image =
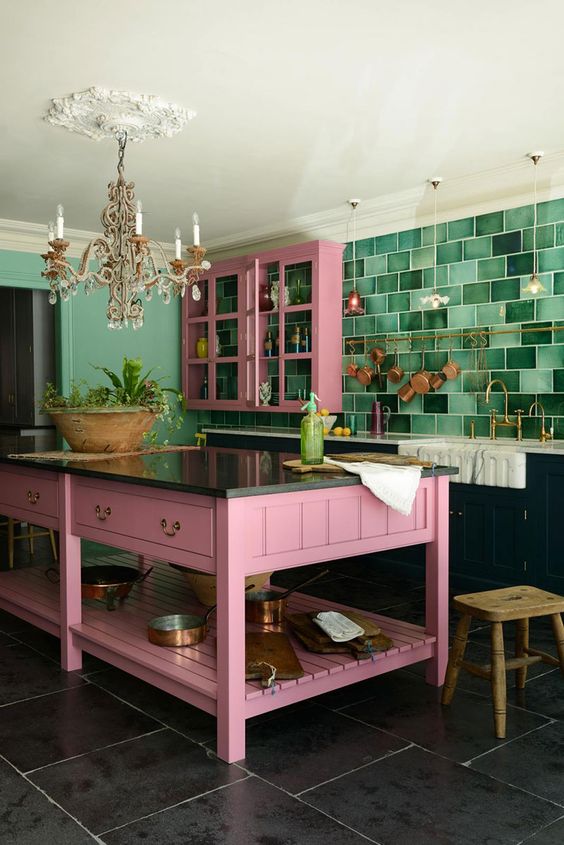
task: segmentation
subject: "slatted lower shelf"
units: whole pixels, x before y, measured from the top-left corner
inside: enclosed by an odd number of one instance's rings
[[[155,568],[145,581],[134,586],[128,598],[110,613],[102,602],[84,601],[82,624],[71,626],[76,642],[87,651],[213,713],[217,694],[215,621],[212,614],[209,634],[204,642],[192,647],[164,648],[151,644],[147,637],[147,623],[152,617],[179,612],[202,614],[202,609],[182,574],[163,563],[151,562]],[[247,717],[431,657],[436,639],[419,626],[363,611],[364,615],[374,620],[394,643],[393,648],[377,654],[373,660],[357,660],[346,654],[317,654],[307,651],[292,634],[290,638],[305,673],[301,679],[277,682],[274,696],[271,689],[263,689],[258,681],[246,683]],[[59,587],[48,581],[42,568],[32,567],[0,574],[0,606],[52,633],[59,634]],[[288,601],[289,612],[306,612],[312,610],[347,610],[346,606],[303,594],[293,594]],[[130,555],[108,554],[94,563],[132,563]],[[264,626],[247,623],[247,630],[285,630],[280,626]]]

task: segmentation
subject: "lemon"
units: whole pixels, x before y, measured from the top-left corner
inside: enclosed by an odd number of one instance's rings
[[[336,436],[340,436],[344,433],[342,427],[339,426],[332,429],[334,435]]]
[[[320,413],[321,416],[327,416],[331,413],[330,412],[327,408],[322,408],[319,413]]]
[[[351,429],[348,427],[344,427],[342,431],[342,435],[347,437],[351,435]]]
[[[325,435],[329,434],[329,429],[326,427],[324,427],[323,430],[323,434]]]

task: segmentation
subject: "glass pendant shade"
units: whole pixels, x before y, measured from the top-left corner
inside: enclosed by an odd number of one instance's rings
[[[442,305],[447,305],[450,300],[449,296],[441,296],[436,289],[437,246],[437,239],[436,235],[437,229],[437,198],[436,191],[438,186],[442,180],[442,177],[434,177],[430,182],[434,190],[434,228],[433,251],[433,289],[431,294],[421,297],[420,301],[422,305],[430,305],[433,309],[437,309]]]
[[[353,287],[348,297],[347,304],[344,313],[344,317],[353,316],[359,316],[365,313],[360,295],[356,289],[356,209],[360,200],[356,199],[350,199],[349,204],[352,208],[353,234],[352,247],[353,257],[352,255],[353,273]]]
[[[525,287],[522,288],[522,291],[531,295],[537,295],[546,291],[538,275],[538,263],[537,242],[536,238],[537,230],[537,166],[540,159],[543,155],[543,151],[529,154],[529,157],[532,161],[534,165],[534,210],[533,233],[533,271]]]

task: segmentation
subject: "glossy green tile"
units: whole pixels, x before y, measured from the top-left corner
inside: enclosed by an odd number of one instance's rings
[[[409,414],[401,413],[391,415],[389,422],[388,429],[390,432],[401,433],[410,433],[411,427],[411,419]]]
[[[475,433],[477,437],[487,437],[489,434],[489,417],[477,415],[475,416],[465,416],[463,422],[463,434],[468,435],[470,431],[471,422],[474,421]]]
[[[546,415],[557,416],[564,416],[564,393],[540,393],[538,400],[544,406]]]
[[[536,347],[514,347],[506,350],[506,365],[508,369],[530,369],[536,367]]]
[[[554,270],[558,271],[564,269],[564,247],[558,247],[538,252],[538,264],[540,273]]]
[[[449,414],[471,414],[476,413],[476,399],[475,395],[467,393],[455,393],[450,395],[448,400]]]
[[[416,331],[422,328],[422,312],[408,312],[399,314],[400,331]]]
[[[399,250],[415,249],[421,246],[421,228],[404,231],[399,233]]]
[[[538,331],[539,329],[546,329],[552,326],[550,322],[536,322],[534,323],[524,323],[522,327],[524,329],[534,329],[538,330],[523,333],[521,343],[524,346],[552,344],[552,331]]]
[[[382,235],[375,238],[375,253],[378,254],[397,252],[398,248],[398,237],[397,233],[389,233],[391,234]]]
[[[437,249],[437,265],[447,264],[451,264],[462,261],[462,241],[455,241],[453,242],[449,242],[442,244],[438,244]]]
[[[504,382],[509,392],[517,392],[520,390],[521,380],[521,375],[520,371],[516,370],[509,371],[505,370],[490,370],[490,379],[499,379]],[[492,387],[493,391],[498,392],[502,389],[498,384]]]
[[[342,408],[343,412],[354,411],[354,397],[350,394],[344,393],[342,399]]]
[[[371,237],[356,241],[356,258],[364,258],[375,255],[375,250],[374,243],[375,239]]]
[[[475,232],[475,217],[469,217],[463,219],[452,221],[448,223],[448,237],[449,241],[452,241],[469,237],[473,237]]]
[[[501,332],[490,336],[490,343],[492,347],[500,347],[517,346],[520,344],[521,336],[519,332],[520,324],[506,324]]]
[[[424,415],[412,415],[412,433],[417,434],[436,434],[436,419],[434,414],[426,414]]]
[[[505,268],[506,262],[504,257],[494,257],[496,258],[482,259],[478,261],[477,277],[479,281],[486,280],[500,279],[505,277]]]
[[[356,288],[361,296],[368,296],[373,295],[376,291],[376,278],[373,276],[366,277],[360,278],[356,280]]]
[[[559,246],[564,245],[564,223],[557,223],[554,228],[555,228],[555,234],[554,245]],[[542,228],[541,226],[537,229]]]
[[[463,286],[463,300],[464,304],[473,304],[489,302],[490,296],[490,282],[476,282],[472,284],[467,284]]]
[[[364,316],[360,317],[355,317],[355,335],[359,336],[371,334],[375,332],[375,318],[371,316]]]
[[[423,329],[439,329],[447,327],[447,308],[441,308],[437,309],[424,310],[423,314]]]
[[[440,434],[452,436],[458,436],[462,435],[462,426],[463,420],[462,416],[456,416],[451,413],[447,415],[437,415],[437,433]]]
[[[376,332],[397,332],[399,328],[398,314],[383,314],[376,317]]]
[[[389,273],[391,274],[379,275],[377,278],[377,292],[380,294],[396,292],[398,289],[399,281],[399,277],[397,273]]]
[[[422,228],[422,245],[426,246],[434,244],[434,226],[430,225]],[[436,229],[436,242],[437,244],[445,242],[447,239],[447,223],[438,223]]]
[[[560,330],[553,332],[553,343],[564,343],[564,321],[555,320],[554,323],[554,327]]]
[[[502,232],[504,228],[504,215],[503,211],[498,211],[476,216],[476,236],[488,235],[499,232]]]
[[[419,269],[400,273],[400,290],[408,290],[417,289],[422,287],[422,270]]]
[[[427,268],[423,270],[424,288],[430,287],[446,285],[448,284],[449,269],[448,265],[441,265],[435,268]],[[435,283],[435,278],[436,280],[436,286]]]
[[[387,299],[385,295],[376,295],[368,297],[364,300],[364,305],[366,313],[371,315],[374,314],[382,314],[387,312]]]
[[[451,265],[449,271],[449,280],[450,284],[455,284],[472,282],[476,281],[477,275],[477,264],[475,260],[470,261],[464,261],[457,263]]]
[[[545,298],[538,300],[536,305],[537,311],[536,316],[538,320],[555,320],[564,318],[564,295]]]
[[[491,236],[485,236],[464,241],[464,259],[467,260],[486,258],[492,256],[492,240]]]
[[[388,272],[395,272],[410,269],[410,251],[403,251],[403,252],[391,253],[388,256]]]
[[[540,346],[537,350],[537,364],[539,368],[544,368],[555,369],[564,368],[564,345],[559,344],[552,346]]]
[[[365,276],[364,267],[364,259],[357,259],[356,262],[350,261],[344,262],[344,279],[352,279],[354,275],[356,278]],[[355,263],[355,271],[353,274],[353,263]]]
[[[387,272],[387,255],[368,256],[365,260],[365,271],[367,275],[373,275],[378,276],[379,274],[383,274]]]
[[[564,392],[564,369],[556,369],[548,372],[553,372],[553,390],[556,392]]]
[[[423,404],[425,413],[448,414],[448,396],[445,394],[429,394],[424,395],[424,400]]]
[[[553,291],[555,295],[564,293],[564,273],[560,272],[559,274],[558,272],[554,274],[554,286]]]
[[[564,221],[564,199],[557,199],[544,202],[538,203],[537,210],[537,222],[539,225],[556,222]]]
[[[462,293],[463,285],[449,285],[445,287],[438,287],[437,290],[440,296],[449,296],[448,308],[462,304]]]
[[[564,243],[564,240],[555,244],[555,227],[553,223],[545,226],[537,226],[536,231],[536,249],[546,249]],[[535,247],[535,231],[532,227],[523,231],[523,250],[533,250]],[[562,223],[557,225],[561,227]]]
[[[520,295],[520,283],[519,279],[499,279],[491,282],[491,298],[492,302],[514,300],[519,299]]]
[[[522,322],[534,319],[534,315],[535,305],[533,300],[519,300],[521,301],[508,302],[506,306],[506,323],[515,323]]]
[[[492,255],[495,256],[520,252],[522,247],[522,235],[521,231],[514,231],[492,236]]]
[[[456,306],[448,309],[448,328],[462,328],[469,325],[475,326],[476,320],[476,310],[474,305],[464,305],[460,306]]]
[[[409,311],[410,307],[410,297],[409,293],[396,293],[388,295],[388,311],[392,312]]]
[[[477,305],[477,321],[481,324],[487,324],[491,326],[502,323],[505,323],[505,305],[501,306],[497,303],[492,304],[482,305]],[[501,308],[502,312],[500,315],[500,309]]]
[[[423,247],[418,249],[414,249],[411,254],[411,269],[419,269],[432,266],[434,257],[434,249],[432,245],[428,247]]]
[[[507,256],[507,276],[520,276],[526,274],[532,273],[533,269],[533,255],[532,251],[527,253],[524,253]]]
[[[508,231],[526,228],[524,227],[532,226],[534,221],[534,208],[532,204],[511,209],[505,210],[505,226]]]
[[[526,370],[521,373],[521,391],[532,393],[549,392],[553,390],[553,371],[548,369],[533,369],[531,370]]]

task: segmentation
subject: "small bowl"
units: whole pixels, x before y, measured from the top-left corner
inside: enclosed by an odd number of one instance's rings
[[[326,416],[322,416],[321,418],[324,424],[324,427],[330,431],[334,425],[337,419],[337,415],[328,415]]]

